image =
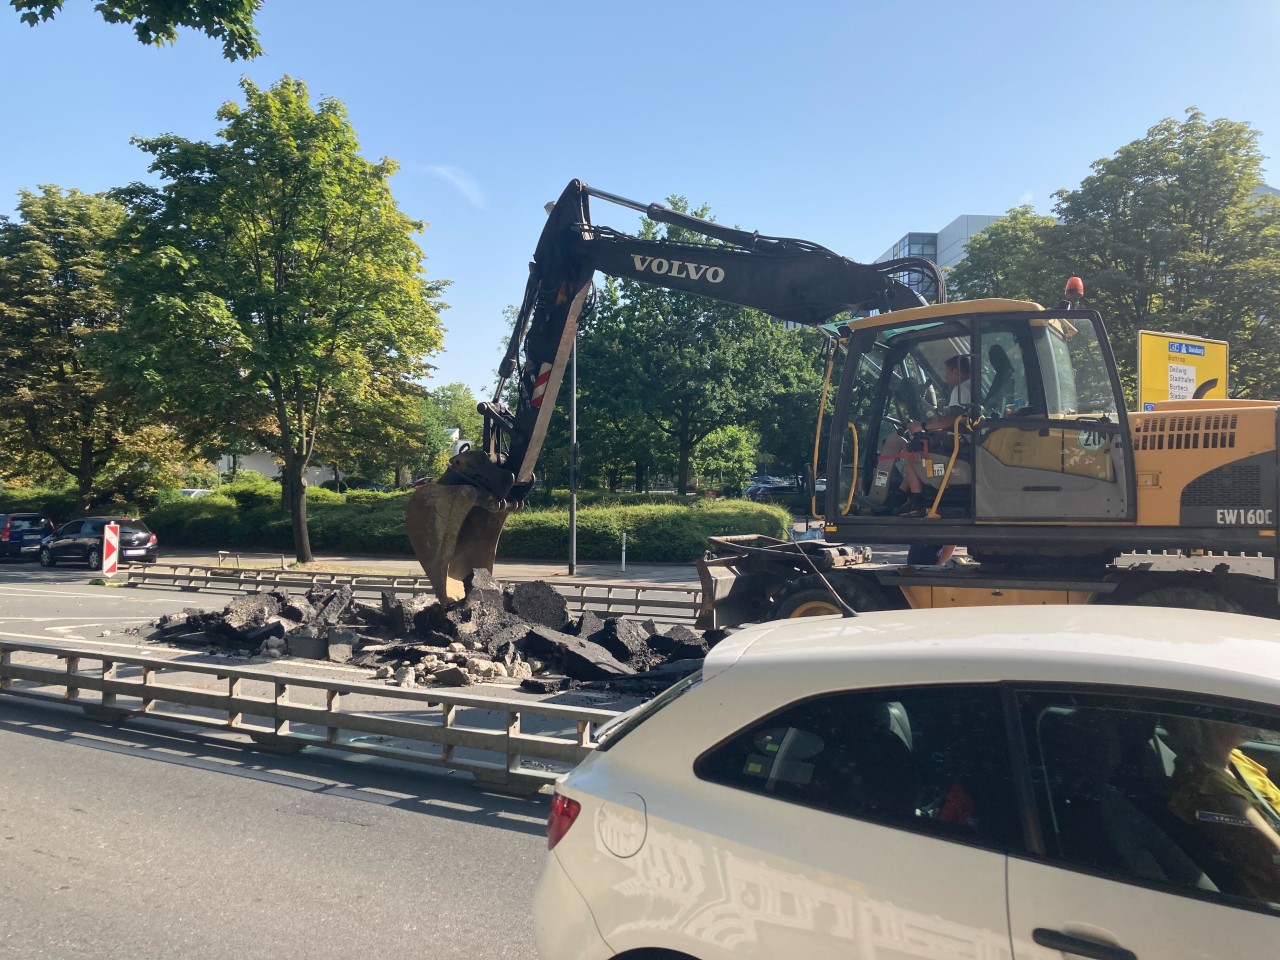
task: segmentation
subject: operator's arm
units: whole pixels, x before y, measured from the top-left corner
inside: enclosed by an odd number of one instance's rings
[[[912,421],[908,423],[908,432],[915,433],[923,431],[941,431],[951,429],[957,417],[964,413],[965,407],[948,407],[943,414],[931,420],[923,422]]]

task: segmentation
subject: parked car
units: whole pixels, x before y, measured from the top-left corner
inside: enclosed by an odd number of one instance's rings
[[[44,538],[38,551],[41,566],[50,567],[65,561],[85,562],[90,569],[101,569],[105,535],[104,528],[109,523],[119,524],[119,563],[136,562],[156,563],[158,559],[158,538],[140,519],[127,517],[89,517],[68,522]]]
[[[1108,606],[966,608],[796,619],[747,628],[716,645],[700,672],[597,732],[600,746],[556,788],[548,824],[550,852],[534,898],[539,955],[560,960],[631,957],[715,960],[788,957],[822,960],[852,957],[1160,958],[1255,957],[1280,938],[1280,789],[1280,650],[1273,620],[1206,611]]]
[[[800,493],[802,489],[793,483],[785,481],[771,482],[751,485],[743,491],[747,499],[757,502],[767,502],[783,496]]]
[[[33,558],[38,552],[41,539],[54,528],[51,520],[40,513],[32,512],[19,512],[7,514],[0,514],[0,558]]]

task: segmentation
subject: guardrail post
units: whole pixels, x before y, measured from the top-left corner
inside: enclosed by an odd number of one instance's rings
[[[102,678],[104,682],[116,679],[116,664],[112,661],[103,659],[102,664]],[[104,688],[101,692],[100,700],[102,707],[110,707],[115,704],[117,696],[114,692],[110,692]]]
[[[64,699],[69,701],[78,699],[81,692],[76,679],[79,669],[80,658],[76,656],[69,656],[64,658],[66,666],[66,674]]]
[[[242,688],[242,680],[238,677],[228,677],[228,705],[227,709],[228,717],[227,726],[232,729],[240,727],[243,722],[243,715],[234,702],[240,697]]]
[[[442,726],[446,730],[452,726],[453,704],[441,704],[442,722]],[[444,762],[450,762],[453,758],[453,744],[444,741],[441,745],[441,760]]]
[[[284,737],[290,735],[290,722],[286,719],[282,719],[279,715],[279,705],[288,703],[288,683],[278,681],[275,685],[275,694],[274,699],[276,707],[273,718],[275,727],[275,735]]]
[[[326,690],[326,708],[330,715],[341,711],[341,707],[342,696],[341,692],[334,690]],[[326,740],[330,743],[336,743],[340,737],[341,728],[336,726],[328,726],[326,733]]]
[[[591,731],[591,721],[579,720],[576,725],[577,737],[579,746],[586,747],[590,745]]]
[[[151,666],[144,665],[140,667],[141,673],[141,687],[142,691],[141,704],[141,713],[145,714],[152,712],[154,701],[148,694],[148,688],[151,683],[151,677],[154,670]]]
[[[511,710],[508,714],[507,727],[506,764],[508,776],[518,774],[521,755],[515,748],[514,744],[521,731],[521,715],[519,711]]]

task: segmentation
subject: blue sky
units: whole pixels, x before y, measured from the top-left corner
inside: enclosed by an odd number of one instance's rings
[[[961,213],[998,214],[1023,202],[1049,213],[1053,190],[1078,186],[1092,163],[1187,107],[1252,124],[1269,159],[1280,150],[1280,106],[1275,79],[1280,6],[1275,0],[1171,0],[933,3],[793,2],[542,2],[438,3],[421,0],[266,0],[257,21],[266,55],[250,63],[223,61],[218,43],[187,31],[169,48],[143,48],[126,27],[108,25],[92,12],[91,0],[71,0],[56,20],[32,29],[0,5],[0,59],[8,81],[2,109],[5,146],[0,153],[0,212],[12,212],[18,190],[47,183],[95,191],[147,178],[145,157],[128,138],[169,133],[212,140],[217,106],[237,96],[242,74],[265,87],[286,74],[306,80],[313,96],[343,100],[367,156],[393,158],[402,165],[391,186],[403,210],[430,225],[421,237],[428,276],[452,280],[435,383],[461,381],[487,396],[508,330],[502,309],[519,300],[546,203],[572,178],[646,203],[681,194],[727,223],[821,243],[853,259],[872,260],[907,230],[934,231]],[[597,203],[597,221],[632,232],[638,214]],[[1280,160],[1268,159],[1268,180],[1280,182]]]

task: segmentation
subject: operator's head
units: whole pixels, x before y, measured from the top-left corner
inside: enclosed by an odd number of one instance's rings
[[[956,376],[956,382],[961,382],[970,378],[970,358],[966,355],[955,355],[945,361],[945,369],[948,375],[953,374]]]

